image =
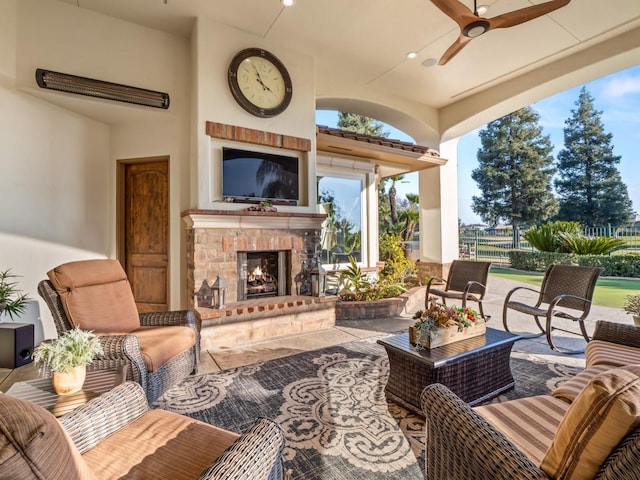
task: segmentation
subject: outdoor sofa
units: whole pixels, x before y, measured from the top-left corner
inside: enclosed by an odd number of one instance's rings
[[[162,479],[171,480],[194,479],[227,480],[282,480],[284,475],[282,457],[285,441],[282,429],[272,420],[260,417],[241,435],[169,411],[149,408],[145,393],[137,382],[125,382],[68,414],[57,419],[45,409],[31,402],[0,393],[0,480],[69,480]]]
[[[559,479],[640,480],[640,327],[599,321],[585,352],[587,368],[554,390],[551,394],[518,399],[471,408],[445,386],[438,384],[428,385],[421,394],[422,409],[426,417],[426,478],[430,480],[461,479],[490,480],[515,479]]]

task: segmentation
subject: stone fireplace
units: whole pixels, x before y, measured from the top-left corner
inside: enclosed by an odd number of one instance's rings
[[[204,281],[211,286],[219,274],[226,286],[226,304],[274,296],[302,295],[310,293],[308,270],[312,267],[320,245],[320,231],[325,215],[321,214],[282,212],[259,212],[244,210],[189,210],[182,215],[187,227],[187,293],[192,299]]]
[[[311,197],[306,168],[313,143],[308,139],[213,122],[206,122],[206,133],[211,137],[212,165],[209,189],[206,196],[212,206],[219,205],[220,209],[205,210],[195,209],[183,212],[182,216],[186,226],[186,297],[191,300],[201,324],[201,349],[215,349],[331,327],[335,324],[335,299],[328,297],[311,297],[310,271],[319,255],[321,226],[327,215],[295,211],[288,204],[281,208],[288,211],[258,211],[244,207],[238,198],[231,202],[224,198],[220,173],[217,169],[222,168],[221,149],[227,145],[250,144],[273,151],[294,152],[300,159],[300,197],[297,209],[309,211],[317,200]],[[225,284],[225,309],[211,308],[212,288],[218,276]]]

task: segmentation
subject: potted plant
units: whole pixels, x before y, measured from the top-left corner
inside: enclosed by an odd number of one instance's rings
[[[623,307],[623,308],[627,313],[632,315],[636,326],[640,326],[640,293],[635,295],[628,295],[626,298],[626,302]]]
[[[86,365],[92,362],[95,357],[104,353],[99,337],[92,332],[77,327],[63,333],[56,339],[44,342],[34,349],[33,355],[34,361],[42,365],[44,369],[52,371],[52,381],[55,391],[59,394],[64,395],[77,392],[82,388],[86,375]]]
[[[19,276],[12,274],[10,269],[0,272],[0,317],[5,313],[8,314],[13,322],[14,315],[18,315],[24,312],[27,303],[29,299],[28,295],[23,293],[17,287],[17,282],[13,281],[13,279]]]
[[[454,342],[485,334],[486,328],[485,323],[475,310],[468,307],[448,306],[436,302],[432,302],[427,310],[418,310],[412,318],[417,321],[409,329],[409,341],[418,349],[425,348],[433,348]]]

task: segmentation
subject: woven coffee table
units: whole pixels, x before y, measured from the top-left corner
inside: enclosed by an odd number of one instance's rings
[[[418,350],[410,344],[407,333],[376,341],[385,348],[389,359],[390,372],[385,391],[389,398],[421,415],[420,395],[425,386],[434,383],[444,384],[470,405],[475,405],[514,387],[515,383],[510,368],[510,355],[513,343],[521,337],[503,331],[487,328],[485,335],[476,337],[435,348]]]

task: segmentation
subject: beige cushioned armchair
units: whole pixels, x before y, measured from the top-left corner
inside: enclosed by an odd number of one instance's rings
[[[197,370],[200,350],[200,337],[195,312],[188,310],[139,314],[126,274],[118,261],[109,259],[66,262],[48,272],[48,279],[40,282],[37,290],[47,304],[52,314],[58,335],[77,326],[83,329],[94,331],[100,338],[105,353],[93,361],[88,369],[109,369],[126,365],[128,369],[127,378],[138,382],[146,393],[149,402],[153,402],[168,388]]]
[[[241,435],[170,411],[149,408],[145,394],[139,384],[126,382],[58,419],[43,408],[31,402],[0,393],[0,480],[121,480],[125,479],[208,480],[283,480],[283,454],[285,443],[284,433],[278,424],[267,418],[257,418]]]

